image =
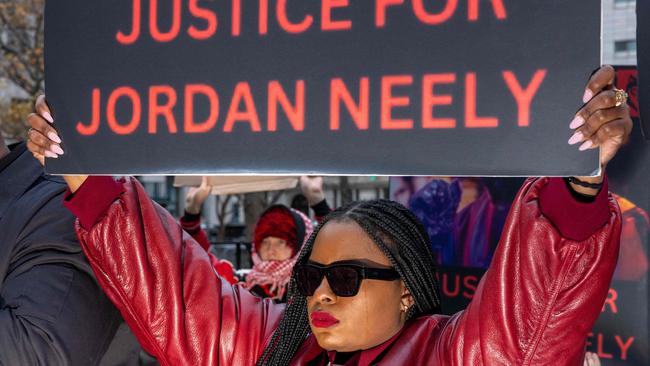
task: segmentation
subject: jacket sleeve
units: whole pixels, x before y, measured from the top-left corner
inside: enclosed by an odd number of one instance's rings
[[[144,348],[155,356],[162,365],[253,365],[261,354],[283,311],[283,307],[255,297],[238,286],[232,286],[217,276],[207,253],[184,231],[170,214],[149,199],[143,188],[133,177],[118,184],[108,177],[90,177],[75,194],[67,199],[67,205],[79,219],[76,228],[82,247],[102,287],[121,312],[124,318]]]
[[[314,210],[315,219],[320,224],[323,220],[332,210],[329,205],[326,199],[323,199],[323,200],[316,204],[310,207]]]
[[[201,218],[200,214],[191,214],[186,211],[179,221],[182,229],[186,231],[208,254],[217,274],[231,284],[235,284],[239,282],[235,275],[234,266],[229,261],[220,259],[209,252],[210,244],[207,234],[201,227]]]
[[[0,281],[0,365],[97,365],[110,343],[121,320],[118,313],[91,277],[90,269],[84,259],[75,236],[73,226],[74,218],[61,206],[61,193],[42,205],[22,229],[15,246],[7,276]]]
[[[196,215],[185,212],[183,216],[179,221],[181,226],[204,250],[208,251],[210,247],[210,243],[207,235],[201,227],[201,218],[200,214],[196,214]]]
[[[574,199],[561,178],[540,178],[527,180],[514,201],[499,244],[489,268],[482,279],[470,304],[466,310],[453,316],[441,331],[441,336],[437,338],[437,353],[446,365],[583,365],[585,339],[600,312],[606,297],[617,260],[621,227],[620,214],[615,199],[608,197],[606,184],[593,203],[581,203]]]

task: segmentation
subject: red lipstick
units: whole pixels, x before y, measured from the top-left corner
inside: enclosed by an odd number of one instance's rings
[[[339,320],[334,317],[326,312],[319,311],[311,313],[311,321],[313,326],[319,328],[328,328],[333,326],[339,323]]]

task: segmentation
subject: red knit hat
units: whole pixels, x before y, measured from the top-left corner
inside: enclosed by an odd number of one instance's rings
[[[259,252],[259,246],[266,237],[276,237],[284,240],[293,248],[293,255],[297,252],[299,245],[297,235],[298,229],[294,217],[287,207],[280,206],[273,206],[262,214],[256,225],[254,233],[254,241],[255,249]]]

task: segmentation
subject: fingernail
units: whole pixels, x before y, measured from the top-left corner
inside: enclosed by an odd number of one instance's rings
[[[578,128],[584,124],[585,120],[580,116],[576,116],[571,122],[569,127],[572,129],[574,129]]]
[[[57,134],[53,132],[49,132],[47,135],[49,139],[57,143],[61,143],[62,142],[58,135]]]
[[[48,122],[53,123],[54,121],[50,113],[48,112],[43,112],[42,117],[43,115],[43,119],[44,117]]]
[[[593,95],[593,93],[590,89],[586,89],[584,94],[583,97],[583,103],[587,103],[588,101],[592,99]]]
[[[568,144],[573,145],[583,140],[584,139],[584,135],[579,131],[578,131],[574,133],[568,141]]]
[[[44,154],[45,157],[54,158],[58,158],[58,155],[48,150],[46,150]]]
[[[592,141],[590,140],[588,140],[582,144],[579,148],[580,151],[583,151],[588,149],[592,147],[593,145]]]
[[[51,145],[50,147],[51,151],[59,155],[63,155],[65,153],[59,145]]]

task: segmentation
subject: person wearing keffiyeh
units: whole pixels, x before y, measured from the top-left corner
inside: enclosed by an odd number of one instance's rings
[[[255,227],[252,251],[253,268],[246,278],[246,287],[259,296],[272,298],[277,301],[282,302],[286,299],[286,288],[291,276],[292,270],[301,247],[313,230],[313,225],[310,219],[302,213],[282,205],[274,205],[267,209],[260,217]]]

